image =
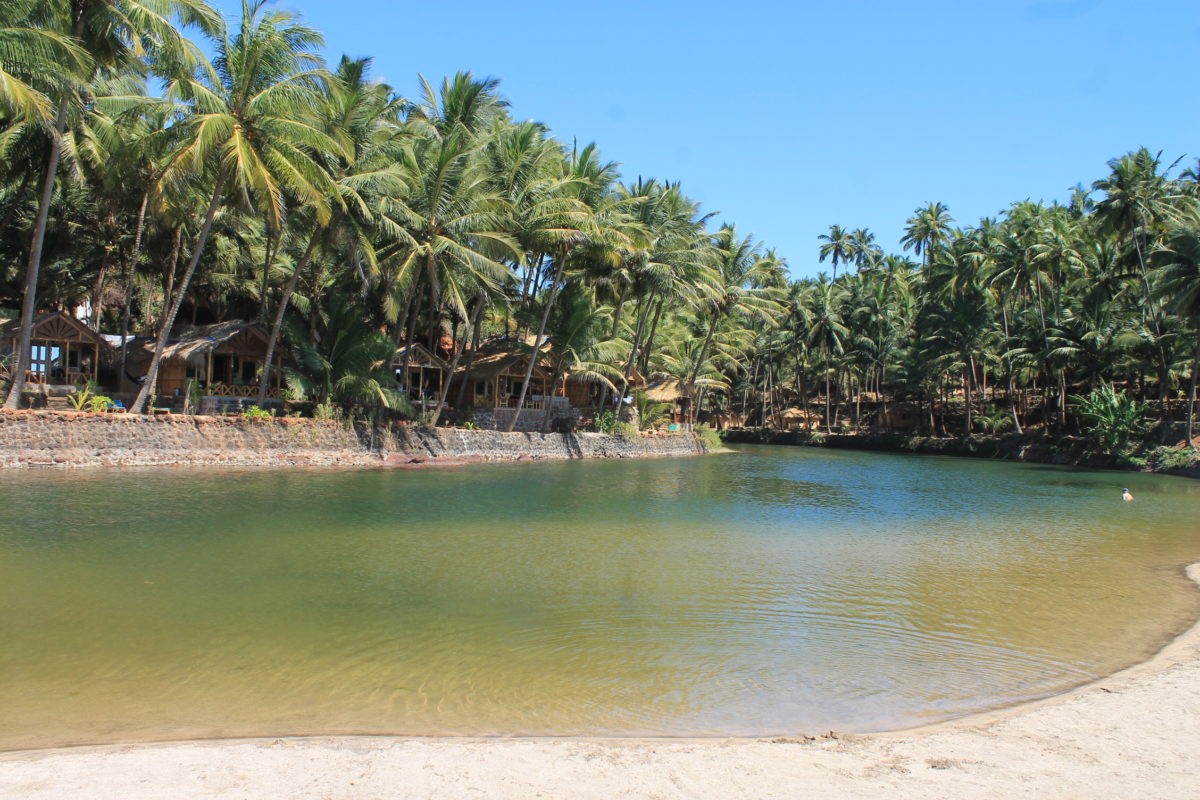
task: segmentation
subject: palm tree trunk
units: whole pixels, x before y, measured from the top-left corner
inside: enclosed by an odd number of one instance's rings
[[[482,322],[482,314],[476,316],[473,328],[471,349],[464,367],[464,372],[454,404],[456,408],[461,409],[465,397],[465,393],[470,381],[473,364],[480,345]],[[448,375],[444,378],[448,382],[452,376]]]
[[[549,316],[554,304],[565,267],[566,258],[564,254],[558,261],[552,283],[549,288],[533,350],[530,356],[523,382],[512,418],[506,427],[506,432],[512,432],[515,428],[518,421],[534,368],[544,342],[544,338]]]
[[[308,265],[316,246],[320,232],[319,228],[314,230],[306,249],[284,288],[274,319],[269,338],[258,393],[257,402],[260,407],[265,403],[270,384],[271,366],[287,307],[301,276]]]
[[[12,368],[12,385],[4,406],[8,410],[18,408],[24,388],[27,361],[31,345],[33,318],[37,303],[37,287],[44,242],[62,146],[62,141],[66,131],[69,97],[64,88],[64,95],[59,104],[47,165],[39,197],[39,207],[33,230],[24,286],[24,295],[20,320],[19,342],[13,355]],[[81,32],[82,20],[76,23],[76,37]]]
[[[273,263],[278,247],[273,248],[272,243],[273,238],[268,227],[264,254],[263,275],[260,291],[260,299],[258,319],[260,323],[265,322],[267,314],[270,268]],[[276,244],[282,241],[282,236],[275,237]]]
[[[634,367],[640,344],[641,339],[653,300],[653,293],[647,298],[637,314],[638,321],[636,326],[634,339],[631,345],[630,354],[624,369],[621,391],[621,397],[625,397]]]
[[[170,330],[173,325],[199,261],[214,223],[226,183],[227,171],[223,165],[218,171],[214,191],[188,265],[170,309],[159,331],[152,360],[142,388],[130,409],[130,413],[143,413],[148,400],[155,391],[158,371]]]
[[[437,403],[432,413],[431,424],[437,426],[448,394],[452,376],[457,367],[465,347],[466,335],[478,325],[485,302],[485,296],[481,293],[477,298],[476,306],[471,315],[470,324],[463,328],[463,341],[454,348],[454,354],[448,369],[448,373],[442,384],[438,394]]]
[[[1197,376],[1200,371],[1200,334],[1198,334],[1196,350],[1194,356],[1191,373],[1187,425],[1187,436],[1189,442],[1195,450],[1200,450],[1200,441],[1197,441],[1194,431],[1196,405],[1197,401]]]
[[[552,419],[553,404],[548,397],[545,406],[541,432],[545,433],[549,432]],[[561,366],[556,366],[551,376],[550,387],[550,397],[554,397],[555,388],[562,372]]]
[[[649,372],[649,361],[651,357],[654,341],[665,303],[665,298],[660,298],[656,309],[654,315],[650,330],[643,347],[640,364],[640,369],[644,376]]]
[[[963,375],[965,407],[964,436],[970,437],[972,426],[972,392],[971,381],[968,372],[969,366],[969,362],[964,365]]]
[[[827,434],[831,434],[831,395],[830,372],[830,365],[828,355],[826,353],[825,364],[825,399],[826,411],[825,418]]]
[[[128,262],[125,278],[125,293],[121,332],[120,376],[118,378],[118,386],[124,380],[127,364],[127,342],[129,335],[129,329],[134,281],[136,276],[137,263],[140,257],[141,244],[145,225],[145,219],[151,192],[148,188],[144,193],[140,204],[135,227],[135,236],[132,253]]]
[[[163,304],[163,319],[170,308],[174,298],[174,289],[177,266],[182,244],[182,228],[177,226],[170,258],[170,266],[165,278]],[[158,323],[161,325],[161,318]]]
[[[615,339],[618,334],[621,319],[625,302],[627,288],[623,286],[615,307],[612,329],[610,336],[611,339]]]

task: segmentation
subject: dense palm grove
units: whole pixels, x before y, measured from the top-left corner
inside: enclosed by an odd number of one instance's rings
[[[915,210],[897,254],[886,254],[869,231],[832,226],[816,252],[833,274],[789,282],[785,260],[728,225],[718,229],[678,184],[650,179],[624,180],[595,147],[560,143],[539,123],[513,121],[495,82],[464,74],[421,86],[412,100],[371,78],[369,60],[322,61],[320,34],[294,15],[251,2],[231,28],[203,0],[7,0],[0,12],[0,307],[20,308],[25,345],[35,310],[86,306],[94,328],[157,338],[156,354],[136,410],[144,408],[169,333],[178,321],[257,320],[270,332],[271,347],[289,352],[288,389],[297,400],[403,407],[390,367],[391,355],[403,344],[449,342],[453,371],[489,340],[518,343],[554,373],[594,380],[619,398],[644,381],[676,381],[690,417],[778,427],[798,418],[809,428],[890,430],[906,414],[908,430],[938,435],[1002,432],[1093,435],[1109,451],[1149,431],[1152,423],[1192,422],[1200,344],[1200,198],[1195,170],[1179,170],[1145,149],[1114,159],[1089,191],[1079,187],[1068,205],[1017,202],[999,217],[960,227],[940,202]],[[19,400],[23,372],[10,363],[9,408]],[[184,35],[213,42],[211,61]],[[446,384],[436,407],[456,404]]]

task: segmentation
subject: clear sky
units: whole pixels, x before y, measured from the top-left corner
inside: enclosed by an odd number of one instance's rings
[[[344,53],[375,58],[375,75],[406,96],[416,96],[418,71],[435,83],[459,70],[498,78],[516,119],[538,119],[564,141],[597,142],[605,159],[620,162],[626,180],[642,176],[681,181],[685,193],[787,258],[794,277],[817,273],[817,237],[832,224],[869,228],[885,251],[897,253],[905,221],[919,205],[941,200],[960,225],[973,224],[1021,199],[1065,201],[1075,183],[1089,184],[1107,174],[1106,161],[1143,145],[1192,166],[1200,154],[1200,46],[1200,3],[1195,0],[849,0],[818,2],[627,0],[417,3],[388,0],[279,0],[325,34],[331,63]],[[240,0],[215,0],[232,21],[240,12]]]

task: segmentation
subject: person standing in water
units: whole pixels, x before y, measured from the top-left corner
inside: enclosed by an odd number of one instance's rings
[[[1123,488],[1123,492],[1122,497],[1123,501],[1130,502],[1134,500],[1134,497],[1128,488]]]

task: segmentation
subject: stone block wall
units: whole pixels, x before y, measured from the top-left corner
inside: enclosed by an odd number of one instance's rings
[[[678,456],[704,453],[703,444],[690,434],[625,439],[597,434],[549,434],[396,426],[383,428],[295,418],[256,420],[238,418],[173,415],[153,416],[46,411],[0,411],[0,468],[43,466],[235,465],[242,466],[375,466],[425,462]]]

